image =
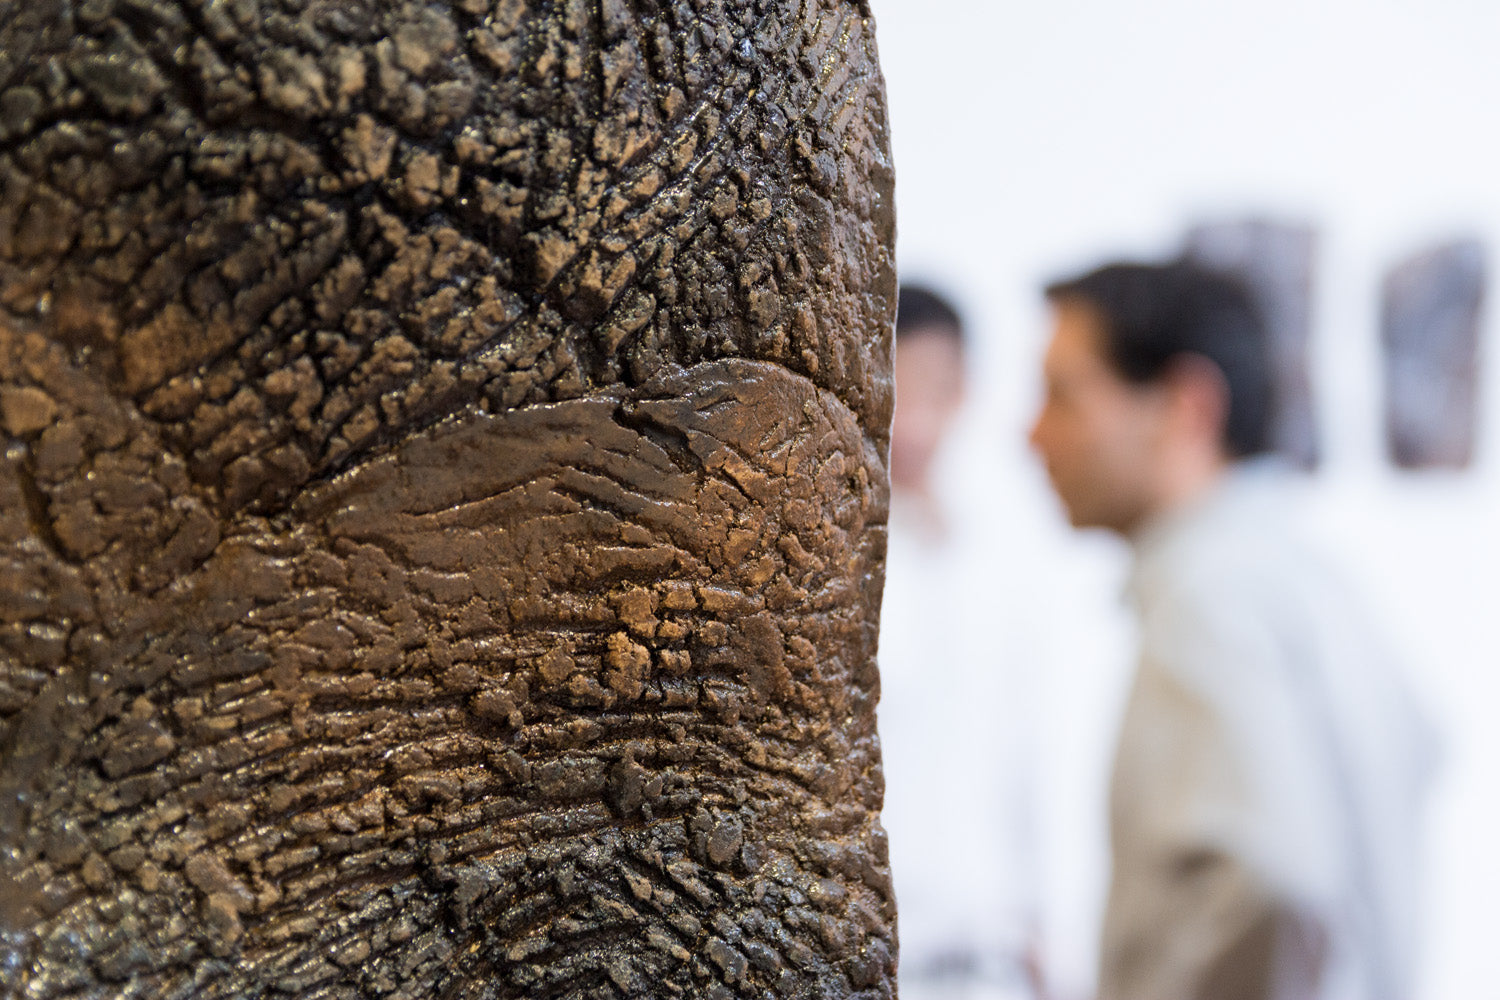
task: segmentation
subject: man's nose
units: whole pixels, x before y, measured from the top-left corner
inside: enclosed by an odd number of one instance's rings
[[[1027,435],[1027,442],[1033,451],[1042,452],[1043,420],[1044,416],[1040,411],[1031,421]]]

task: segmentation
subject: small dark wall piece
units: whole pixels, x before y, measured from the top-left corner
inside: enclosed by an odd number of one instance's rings
[[[1258,219],[1200,223],[1189,229],[1184,246],[1187,257],[1238,276],[1253,294],[1270,328],[1278,397],[1272,432],[1275,451],[1291,458],[1304,468],[1315,468],[1320,456],[1318,433],[1308,359],[1316,234],[1312,226]]]
[[[1464,469],[1472,463],[1478,406],[1477,369],[1479,330],[1486,283],[1487,253],[1478,239],[1463,239],[1427,250],[1392,268],[1382,284],[1380,321],[1384,368],[1386,440],[1391,460],[1404,469]]]

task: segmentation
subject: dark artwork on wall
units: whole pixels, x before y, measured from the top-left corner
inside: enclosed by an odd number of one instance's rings
[[[1381,287],[1381,345],[1383,349],[1386,441],[1391,460],[1405,469],[1441,468],[1463,469],[1473,460],[1477,403],[1477,352],[1487,264],[1485,248],[1479,240],[1468,239],[1437,246],[1408,259],[1390,270]]]
[[[884,101],[868,9],[844,0],[642,3],[607,0],[27,0],[0,5],[0,997],[53,998],[887,998],[893,994],[894,914],[881,829],[874,647],[883,570],[894,232]]]
[[[1189,230],[1185,243],[1186,256],[1239,277],[1247,285],[1261,309],[1270,328],[1276,373],[1278,401],[1273,427],[1274,449],[1306,468],[1315,467],[1321,454],[1309,365],[1309,345],[1317,234],[1309,225],[1257,219],[1199,223]]]

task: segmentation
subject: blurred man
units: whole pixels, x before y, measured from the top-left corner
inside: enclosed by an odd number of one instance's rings
[[[1075,528],[1103,527],[1126,538],[1134,550],[1129,595],[1140,622],[1139,665],[1118,742],[1111,792],[1112,877],[1106,911],[1100,977],[1103,1000],[1261,999],[1404,1000],[1411,995],[1419,802],[1427,769],[1427,734],[1366,613],[1296,534],[1287,489],[1266,453],[1273,402],[1265,330],[1241,287],[1190,263],[1113,265],[1047,288],[1055,324],[1044,367],[1046,397],[1030,437]]]
[[[952,475],[966,466],[946,447],[963,402],[966,355],[962,322],[953,306],[928,289],[907,285],[900,288],[894,364],[897,400],[892,431],[892,501],[880,647],[882,690],[879,719],[886,787],[883,821],[888,831],[901,939],[899,977],[902,1000],[1029,1000],[1033,996],[1027,960],[1033,925],[1028,795],[1031,762],[1023,669],[1032,660],[1020,651],[1017,630],[995,616],[996,582],[987,530],[990,512],[967,501]]]
[[[922,286],[904,285],[899,290],[893,374],[897,390],[897,403],[892,425],[891,482],[899,503],[915,502],[927,515],[938,516],[941,506],[934,482],[934,467],[941,448],[963,404],[965,389],[965,350],[963,326],[955,308],[938,294]]]

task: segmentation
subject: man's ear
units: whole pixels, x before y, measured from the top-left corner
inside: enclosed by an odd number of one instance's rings
[[[1167,371],[1165,380],[1173,422],[1191,437],[1205,439],[1221,449],[1229,412],[1229,388],[1227,380],[1219,367],[1202,354],[1182,354],[1173,361]]]

